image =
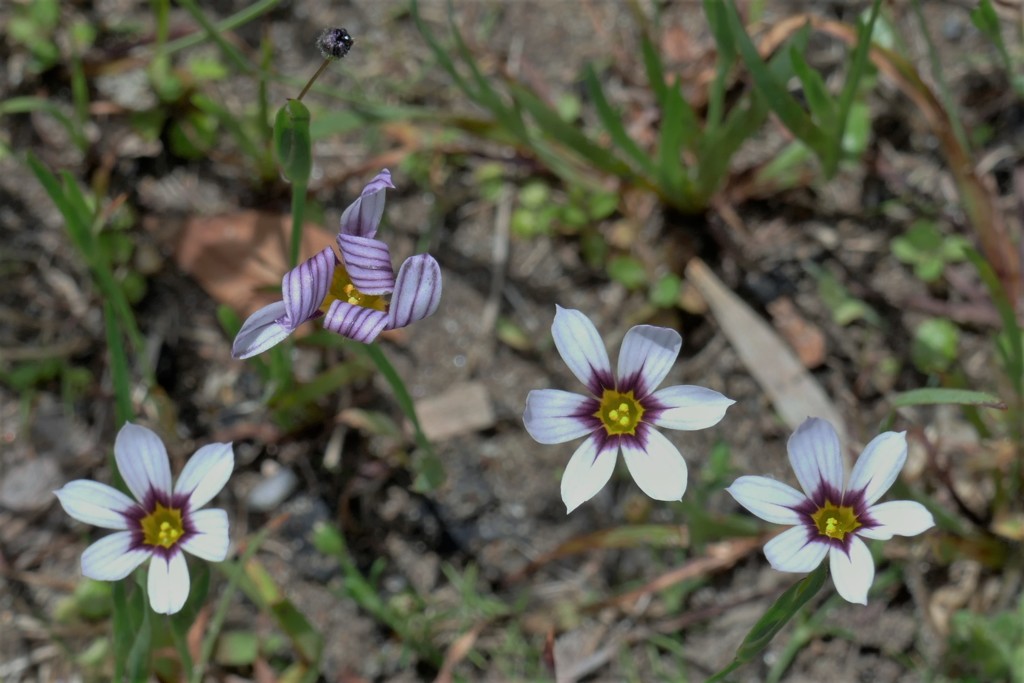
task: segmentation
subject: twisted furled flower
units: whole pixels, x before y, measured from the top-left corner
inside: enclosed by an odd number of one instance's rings
[[[632,476],[643,492],[655,500],[681,500],[687,484],[687,466],[678,449],[654,427],[685,430],[703,429],[717,424],[734,401],[712,390],[696,386],[673,386],[655,391],[674,363],[683,344],[680,335],[672,329],[643,325],[632,327],[625,336],[619,354],[617,375],[613,375],[607,352],[594,325],[582,312],[557,306],[552,331],[557,350],[575,376],[587,387],[590,396],[552,389],[534,390],[528,394],[524,416],[525,427],[534,440],[548,445],[588,437],[570,458],[561,482],[561,493],[568,513],[595,495],[610,479],[620,448]]]
[[[117,435],[114,448],[117,467],[135,500],[107,485],[87,480],[71,481],[55,493],[66,512],[79,521],[118,531],[91,544],[81,557],[82,574],[94,580],[115,581],[124,578],[149,558],[148,595],[153,611],[171,615],[181,610],[189,594],[190,580],[184,552],[215,563],[226,559],[229,542],[227,513],[220,509],[199,510],[226,485],[235,464],[231,443],[213,443],[200,448],[187,463],[173,488],[168,457],[163,444],[153,431],[127,422]]]
[[[282,341],[303,323],[321,317],[325,328],[359,342],[370,343],[384,330],[400,328],[433,314],[439,304],[442,285],[439,265],[429,253],[412,256],[403,263],[396,280],[387,243],[374,239],[384,209],[386,188],[394,188],[389,171],[384,168],[364,189],[359,198],[342,213],[337,241],[341,252],[340,262],[330,246],[285,274],[282,281],[283,301],[273,303],[257,311],[246,320],[234,341],[232,353],[235,358],[243,359],[259,354]]]
[[[874,438],[862,452],[844,486],[844,470],[838,437],[830,422],[810,417],[794,433],[787,444],[789,459],[804,492],[764,476],[741,476],[727,490],[745,509],[768,522],[795,526],[768,542],[763,549],[773,569],[785,572],[810,573],[828,554],[831,574],[838,593],[848,602],[866,604],[868,591],[873,581],[874,567],[870,551],[862,539],[889,540],[893,535],[916,536],[935,525],[932,516],[922,504],[912,501],[893,501],[875,504],[896,480],[906,461],[907,447],[905,432],[885,432]]]

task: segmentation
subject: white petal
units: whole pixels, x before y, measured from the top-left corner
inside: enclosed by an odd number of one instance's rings
[[[566,442],[586,435],[594,431],[593,419],[584,411],[594,404],[594,399],[570,392],[551,389],[529,391],[523,418],[526,429],[533,439],[542,444],[553,444]]]
[[[764,553],[771,566],[778,571],[801,573],[807,573],[816,568],[824,558],[829,549],[829,545],[824,542],[813,540],[809,537],[808,530],[802,526],[795,526],[772,539],[764,546]]]
[[[132,533],[128,531],[121,531],[105,537],[91,544],[84,552],[81,559],[82,574],[94,580],[114,581],[122,579],[128,575],[152,554],[143,548],[132,549]]]
[[[202,447],[191,457],[184,467],[174,488],[174,493],[189,495],[189,509],[194,510],[203,506],[221,491],[233,471],[234,457],[231,443],[213,443]]]
[[[868,515],[881,525],[871,529],[858,529],[856,533],[863,537],[882,540],[889,540],[893,535],[910,536],[920,534],[935,525],[932,514],[920,503],[913,501],[892,501],[872,506],[868,511]]]
[[[862,492],[866,504],[871,505],[881,497],[891,486],[898,476],[906,461],[907,455],[906,432],[885,432],[875,437],[866,447],[858,459],[853,469],[847,491],[854,493]]]
[[[114,447],[116,463],[127,486],[138,501],[142,502],[151,490],[168,495],[172,492],[170,466],[166,450],[160,438],[152,431],[146,428],[129,422],[124,425],[117,435]]]
[[[609,358],[602,339],[591,321],[579,311],[574,309],[566,309],[556,305],[556,313],[552,327],[552,332],[555,344],[562,358],[572,372],[595,396],[600,397],[603,388],[612,385],[613,381]]]
[[[75,480],[54,492],[63,508],[70,516],[80,521],[104,528],[125,530],[129,528],[128,521],[123,514],[135,506],[135,502],[123,493],[107,485],[89,480]]]
[[[294,328],[285,325],[280,322],[286,314],[286,304],[282,301],[278,301],[262,308],[255,312],[244,322],[235,339],[232,346],[232,356],[237,359],[244,359],[257,355],[278,344],[291,334]]]
[[[187,599],[190,588],[190,579],[186,560],[182,552],[174,552],[169,558],[159,555],[155,555],[150,563],[147,587],[151,606],[154,611],[159,614],[174,614],[181,610]]]
[[[640,443],[624,440],[621,445],[625,461],[630,472],[637,484],[645,494],[656,500],[667,501],[680,501],[686,489],[688,476],[686,463],[679,451],[664,435],[652,428],[646,428],[644,436],[646,440],[646,448],[641,447]]]
[[[197,557],[212,562],[220,562],[226,558],[229,546],[228,523],[227,513],[220,509],[211,509],[197,511],[190,516],[192,522],[196,529],[196,534],[189,537],[180,545],[184,550]]]
[[[561,495],[569,513],[598,493],[611,478],[617,456],[617,449],[608,449],[601,452],[597,451],[598,441],[596,437],[590,437],[573,454],[565,469],[561,482]]]
[[[697,430],[711,427],[720,422],[729,406],[733,405],[735,401],[726,397],[717,391],[693,385],[678,385],[665,388],[656,392],[651,398],[666,409],[651,420],[652,424],[663,428],[683,430]]]
[[[756,476],[741,476],[726,491],[741,505],[754,515],[766,521],[778,524],[796,525],[801,523],[802,515],[793,509],[807,500],[803,493],[788,485],[766,477]]]
[[[622,392],[633,389],[638,398],[645,397],[661,384],[675,362],[682,345],[682,339],[678,332],[672,329],[647,325],[638,325],[630,329],[625,335],[619,354],[617,367],[618,387]]]
[[[854,536],[851,541],[848,553],[836,548],[830,548],[830,569],[837,592],[848,602],[866,605],[868,591],[873,581],[875,570],[870,551],[862,540]]]
[[[790,462],[805,493],[813,500],[815,495],[824,484],[837,492],[843,492],[843,466],[839,440],[836,431],[829,422],[818,418],[808,418],[794,433],[790,438],[787,445]],[[823,501],[814,500],[819,504]],[[839,500],[831,502],[838,504]]]

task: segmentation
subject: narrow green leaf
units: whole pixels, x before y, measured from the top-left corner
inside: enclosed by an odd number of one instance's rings
[[[674,82],[666,90],[656,156],[659,182],[663,193],[668,196],[682,196],[688,199],[692,196],[692,184],[683,165],[682,152],[686,128],[684,124],[685,111],[688,106],[681,93],[678,82]]]
[[[413,464],[418,469],[414,482],[414,489],[421,491],[433,491],[443,484],[446,476],[443,465],[423,431],[411,396],[400,376],[377,344],[360,344],[352,343],[363,351],[375,364],[394,392],[396,401],[413,426],[417,444],[422,452],[420,459]]]
[[[946,388],[921,388],[895,394],[889,397],[889,403],[893,406],[899,408],[920,405],[940,405],[945,404],[979,406],[1006,410],[1007,405],[996,396],[980,391]]]
[[[836,105],[828,92],[824,81],[820,73],[809,66],[803,55],[795,46],[790,46],[790,59],[803,88],[803,91],[812,114],[817,120],[822,129],[834,135],[836,131],[837,118]]]
[[[716,130],[724,118],[727,81],[736,59],[736,46],[729,25],[724,6],[720,0],[704,0],[703,6],[716,46],[716,73],[709,90],[705,130],[709,132]]]
[[[806,112],[786,88],[785,83],[762,60],[755,46],[748,35],[732,0],[723,0],[729,27],[736,41],[738,50],[751,75],[753,82],[766,99],[770,107],[788,129],[821,156],[825,154],[830,143],[828,137],[815,125]]]
[[[1017,319],[1015,311],[999,278],[994,269],[979,252],[969,247],[964,249],[965,256],[974,265],[987,289],[1003,323],[1003,333],[1008,341],[1006,345],[996,345],[1006,367],[1006,371],[1019,399],[1024,398],[1024,339],[1022,339],[1022,329]]]
[[[644,151],[626,131],[621,115],[613,109],[605,96],[603,89],[592,65],[588,64],[585,68],[584,75],[584,83],[589,95],[594,103],[597,114],[605,129],[609,134],[613,143],[633,160],[637,166],[650,176],[655,175],[655,165],[652,161],[650,153]]]
[[[664,110],[666,97],[668,88],[665,77],[664,70],[658,51],[650,37],[645,32],[641,37],[641,51],[649,85],[654,93],[660,106]]]
[[[724,680],[725,676],[750,661],[768,646],[774,637],[825,584],[827,576],[827,564],[822,562],[817,569],[785,591],[751,629],[739,647],[733,660],[727,667],[708,679],[708,683]]]
[[[566,121],[559,116],[556,110],[549,106],[526,87],[517,83],[510,83],[510,89],[515,99],[531,116],[545,135],[549,138],[568,148],[599,169],[620,177],[629,177],[633,172],[609,150],[599,145],[582,133],[579,127]]]
[[[279,625],[292,641],[295,648],[304,661],[316,668],[319,663],[323,648],[323,637],[296,607],[289,600],[282,600],[271,606],[271,612],[277,620]]]
[[[104,306],[104,318],[108,350],[110,355],[110,367],[115,396],[115,415],[118,425],[122,425],[134,417],[131,395],[132,391],[128,361],[123,344],[123,336],[112,301],[105,301]]]
[[[8,114],[25,113],[39,111],[51,116],[66,129],[76,147],[84,151],[88,146],[88,141],[77,124],[62,112],[58,106],[48,99],[30,96],[8,98],[0,103],[0,116]],[[73,82],[73,86],[78,82],[77,78]]]
[[[842,152],[842,144],[851,110],[854,104],[860,80],[869,67],[869,57],[874,29],[880,10],[881,0],[874,0],[867,25],[858,24],[858,41],[852,57],[848,76],[839,98],[836,128],[831,138],[832,145],[824,160],[826,176],[831,177],[836,171]]]
[[[139,623],[133,628],[128,641],[130,643],[125,664],[125,680],[134,683],[142,683],[149,680],[150,666],[150,653],[152,636],[151,623],[152,611],[146,603],[145,591],[137,586],[133,593],[133,602],[142,606]]]

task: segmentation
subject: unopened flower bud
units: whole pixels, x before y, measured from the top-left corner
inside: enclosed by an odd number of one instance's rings
[[[317,46],[324,58],[330,60],[340,59],[346,55],[354,44],[354,40],[345,28],[326,28],[321,33],[317,40]]]

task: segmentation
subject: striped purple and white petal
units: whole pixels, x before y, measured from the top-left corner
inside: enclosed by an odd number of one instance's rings
[[[817,418],[809,418],[800,425],[790,438],[787,444],[790,462],[801,486],[808,497],[817,505],[823,504],[826,495],[834,496],[832,502],[838,503],[843,489],[843,465],[838,436],[835,430],[828,421]]]
[[[105,484],[88,480],[77,480],[71,482],[54,492],[63,508],[70,516],[79,521],[103,528],[119,530],[129,529],[127,514],[137,506],[136,502],[123,493]]]
[[[435,312],[439,304],[442,290],[442,280],[439,264],[430,254],[420,254],[409,258],[401,265],[389,308],[386,329],[398,329],[429,316]]]
[[[684,430],[697,430],[711,427],[719,423],[724,417],[727,410],[735,401],[714,390],[694,385],[675,385],[656,391],[650,398],[650,414],[646,419],[656,426],[669,429]]]
[[[679,451],[667,438],[658,431],[649,427],[638,431],[637,438],[622,438],[620,444],[627,467],[634,480],[642,491],[653,499],[663,501],[678,501],[682,499],[687,486],[688,472],[686,463]]]
[[[336,300],[332,304],[323,321],[323,326],[327,329],[346,337],[362,343],[371,343],[386,327],[388,320],[388,313]]]
[[[631,328],[624,337],[618,358],[617,371],[617,388],[621,391],[633,390],[636,397],[642,399],[651,393],[665,378],[675,362],[682,346],[682,337],[673,329],[648,325],[638,325]]]
[[[381,241],[371,238],[342,234],[338,234],[337,239],[346,272],[353,285],[362,293],[376,296],[391,293],[395,288],[395,277],[388,245]]]
[[[364,187],[360,196],[344,210],[340,220],[340,234],[371,238],[375,235],[383,214],[385,203],[385,189],[394,189],[391,179],[391,175],[389,169],[384,169]]]
[[[531,390],[527,397],[523,419],[526,430],[535,441],[544,444],[558,444],[579,438],[594,432],[601,427],[601,422],[593,416],[599,407],[596,399],[567,391],[551,389]]]
[[[146,428],[129,422],[125,424],[116,436],[114,450],[116,464],[127,486],[135,498],[142,504],[153,498],[154,494],[166,499],[170,497],[172,490],[172,482],[169,461],[165,447],[159,437],[152,431]]]
[[[584,314],[577,310],[562,308],[556,304],[556,312],[552,328],[552,333],[556,347],[563,360],[572,372],[587,388],[593,396],[600,397],[604,389],[614,387],[614,382],[609,358],[603,341],[594,325]]]
[[[581,444],[570,458],[561,480],[561,495],[568,513],[593,497],[602,489],[609,480],[614,470],[618,447],[607,443],[596,435],[592,435]]]
[[[331,246],[326,248],[286,273],[282,280],[282,293],[285,306],[285,316],[280,322],[285,327],[293,330],[301,324],[318,316],[332,282],[337,259]]]
[[[236,336],[232,346],[232,356],[237,359],[245,359],[259,354],[275,346],[286,338],[293,332],[294,328],[283,325],[280,321],[284,318],[286,311],[284,301],[278,301],[263,307],[252,314],[244,323]]]

